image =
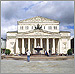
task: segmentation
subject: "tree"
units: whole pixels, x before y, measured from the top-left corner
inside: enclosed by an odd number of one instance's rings
[[[72,55],[73,52],[72,49],[69,49],[67,52],[68,55]]]
[[[5,52],[6,56],[8,54],[9,55],[11,51],[9,50],[11,49],[6,49]]]

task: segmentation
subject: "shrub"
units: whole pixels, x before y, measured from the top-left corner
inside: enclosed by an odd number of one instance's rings
[[[6,56],[8,54],[9,55],[11,51],[8,49],[6,49],[5,52]]]
[[[1,49],[1,54],[2,52],[2,47]]]
[[[1,53],[3,53],[3,48],[1,48]]]
[[[72,49],[69,49],[67,52],[68,55],[72,55]]]

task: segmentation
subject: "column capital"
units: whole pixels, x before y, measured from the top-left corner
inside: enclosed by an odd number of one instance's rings
[[[21,39],[24,40],[24,38]]]
[[[54,38],[53,38],[51,39],[56,39]]]
[[[47,38],[45,39],[50,39],[48,38]]]

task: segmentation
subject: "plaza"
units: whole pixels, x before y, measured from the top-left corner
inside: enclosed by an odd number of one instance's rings
[[[74,74],[74,59],[66,60],[58,60],[56,61],[57,60],[53,61],[55,60],[51,61],[53,60],[49,61],[32,61],[28,62],[23,60],[7,60],[3,59],[2,61],[1,59],[1,73],[73,73]]]

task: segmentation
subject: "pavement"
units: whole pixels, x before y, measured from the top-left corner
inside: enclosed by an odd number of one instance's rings
[[[75,73],[74,68],[74,59],[62,60],[52,60],[46,61],[48,60],[44,61],[39,61],[41,60],[37,61],[32,61],[28,62],[24,60],[10,60],[2,59],[1,62],[1,73],[64,73],[68,74],[69,73],[73,73],[74,74]]]
[[[74,59],[74,56],[59,56],[53,55],[49,57],[44,55],[32,55],[31,57],[30,55],[30,60],[33,61],[40,61],[38,60],[43,61],[56,60],[63,60]],[[9,55],[3,57],[5,58],[2,59],[13,60],[25,60],[26,61],[27,60],[27,56],[26,55],[24,56],[7,56]]]

